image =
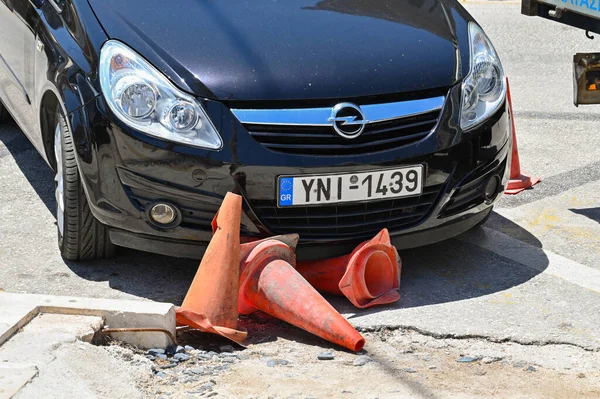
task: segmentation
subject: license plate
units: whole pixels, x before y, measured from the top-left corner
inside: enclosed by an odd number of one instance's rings
[[[424,169],[423,165],[415,165],[410,167],[355,173],[295,176],[280,176],[278,182],[278,206],[283,207],[306,205],[312,205],[347,202],[356,202],[392,198],[415,196],[420,195],[423,190],[423,181]]]

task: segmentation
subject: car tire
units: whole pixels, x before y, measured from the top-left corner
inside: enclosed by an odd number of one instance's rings
[[[109,240],[107,228],[94,218],[91,212],[87,198],[83,188],[76,162],[73,140],[68,126],[62,112],[57,111],[57,118],[58,122],[55,131],[54,149],[56,162],[55,193],[57,205],[57,217],[58,243],[62,257],[67,260],[78,261],[108,258],[114,255],[116,248]]]
[[[5,107],[0,100],[0,122],[3,122],[9,119],[10,117],[8,110]]]

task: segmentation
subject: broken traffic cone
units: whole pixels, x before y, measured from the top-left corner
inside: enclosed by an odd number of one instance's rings
[[[391,243],[388,229],[384,229],[373,238],[359,245],[351,254],[335,258],[316,261],[298,262],[297,270],[317,291],[338,295],[345,295],[357,308],[364,308],[396,302],[400,299],[399,288],[400,282],[401,260],[396,249]]]
[[[228,192],[213,222],[215,232],[203,257],[194,279],[181,307],[176,310],[177,325],[187,325],[205,332],[221,335],[235,342],[240,343],[246,338],[248,332],[237,330],[238,314],[238,302],[240,247],[240,228],[242,201],[242,197]]]
[[[517,141],[513,109],[508,78],[506,78],[507,88],[507,99],[510,113],[512,130],[512,139],[513,143],[510,173],[510,178],[505,191],[506,194],[517,194],[530,187],[538,183],[541,179],[538,177],[532,177],[521,172]]]
[[[242,260],[242,272],[240,280],[239,309],[241,314],[250,314],[257,310],[261,310],[271,315],[343,347],[355,351],[361,350],[365,342],[364,338],[296,271],[292,265],[295,261],[295,256],[293,250],[283,242],[272,240],[265,240],[253,248]]]

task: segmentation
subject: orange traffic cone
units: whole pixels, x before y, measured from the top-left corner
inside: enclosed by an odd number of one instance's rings
[[[295,251],[297,245],[299,240],[299,234],[295,233],[291,234],[272,236],[264,239],[248,242],[241,245],[240,258],[242,262],[241,267],[243,270],[243,262],[246,257],[255,247],[264,242],[269,240],[273,240],[278,241],[283,243]]]
[[[335,258],[317,261],[298,262],[297,271],[318,291],[338,295],[345,295],[357,308],[364,308],[396,302],[400,299],[399,288],[400,282],[401,260],[395,247],[391,244],[388,230],[384,229],[373,238],[359,245],[351,254]]]
[[[242,272],[240,280],[240,290],[238,302],[240,314],[248,314],[260,310],[309,332],[353,351],[359,351],[364,345],[365,339],[294,269],[295,256],[293,250],[283,242],[272,240],[263,240],[250,251],[242,260]]]
[[[510,173],[510,178],[505,191],[506,194],[517,194],[534,185],[542,180],[538,177],[532,177],[521,172],[516,133],[512,103],[508,78],[506,78],[507,88],[507,98],[509,106],[512,130],[512,139],[513,143]]]
[[[203,257],[194,279],[181,307],[176,310],[177,325],[187,325],[205,332],[221,335],[235,342],[240,343],[246,338],[248,332],[237,330],[238,312],[238,306],[237,302],[239,286],[240,240],[240,228],[242,201],[242,197],[228,192],[213,222],[215,233]]]

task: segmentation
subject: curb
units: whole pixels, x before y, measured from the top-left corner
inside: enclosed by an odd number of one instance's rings
[[[168,330],[175,336],[175,308],[172,304],[143,301],[101,299],[89,298],[56,296],[23,294],[0,292],[0,346],[39,314],[48,313],[70,315],[97,316],[103,318],[106,326],[112,328],[158,328]],[[163,348],[171,344],[171,340],[165,333],[159,332],[128,332],[110,334],[116,339],[141,348]]]

